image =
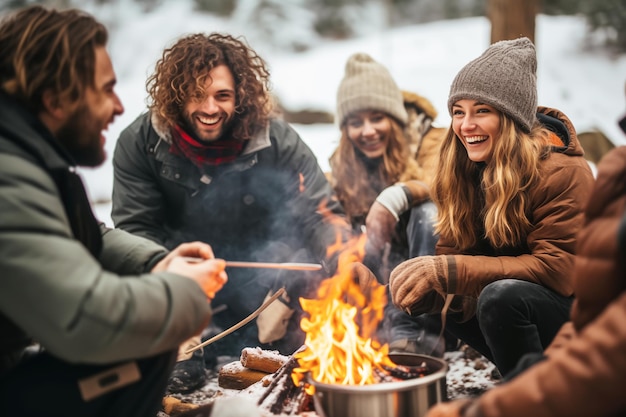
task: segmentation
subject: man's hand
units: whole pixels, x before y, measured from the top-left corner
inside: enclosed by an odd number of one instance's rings
[[[197,282],[207,297],[212,300],[215,296],[215,293],[219,291],[228,280],[225,270],[225,261],[221,259],[215,259],[211,246],[200,242],[193,242],[180,245],[171,252],[153,268],[152,272],[166,271],[178,274],[184,276]],[[199,258],[200,262],[189,262],[185,257]]]
[[[216,293],[221,289],[228,279],[225,270],[226,262],[221,259],[208,259],[201,262],[196,262],[190,263],[185,258],[177,257],[168,266],[167,271],[181,275],[196,281],[208,298],[213,299]]]
[[[367,237],[366,246],[366,252],[373,255],[380,256],[384,249],[386,244],[390,243],[395,233],[397,219],[391,211],[378,201],[375,201],[370,208],[366,220],[366,233]]]
[[[448,264],[446,256],[420,256],[406,261],[397,266],[390,274],[390,291],[393,303],[401,309],[413,315],[417,315],[425,313],[435,313],[441,311],[448,289]]]
[[[204,259],[214,259],[215,257],[213,252],[211,246],[205,243],[196,241],[196,242],[183,243],[170,252],[170,253],[154,266],[151,272],[158,272],[167,270],[168,267],[172,260],[177,257],[186,257]]]

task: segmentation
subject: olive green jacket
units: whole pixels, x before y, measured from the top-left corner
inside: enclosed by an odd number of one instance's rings
[[[149,356],[174,349],[203,326],[210,317],[210,308],[202,291],[194,281],[172,273],[146,273],[167,251],[155,243],[119,230],[108,229],[99,224],[93,216],[84,188],[71,159],[36,117],[8,96],[0,93],[0,241],[0,375],[14,365],[22,350],[34,341],[53,355],[70,362],[99,364]]]

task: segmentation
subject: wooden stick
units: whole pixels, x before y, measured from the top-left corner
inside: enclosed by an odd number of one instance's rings
[[[322,269],[322,265],[318,264],[306,263],[278,263],[256,262],[232,261],[226,261],[226,267],[254,268],[284,269],[290,270],[311,271],[316,271]]]
[[[434,354],[444,337],[444,333],[446,324],[447,313],[451,303],[453,301],[455,294],[448,294],[445,300],[444,305],[441,311],[441,328],[438,336],[434,345],[431,350],[430,355]]]
[[[306,263],[279,263],[259,262],[237,261],[225,261],[227,267],[250,268],[279,269],[307,271],[313,271],[322,270],[322,264]],[[202,258],[184,257],[187,262],[196,263],[204,261]]]
[[[215,342],[235,331],[247,324],[255,318],[265,309],[272,303],[276,300],[285,292],[285,288],[282,287],[263,304],[256,310],[243,320],[222,332],[200,344],[186,350],[184,353],[188,354],[196,350]]]

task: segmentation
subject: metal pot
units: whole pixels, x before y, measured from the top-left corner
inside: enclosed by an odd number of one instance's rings
[[[448,368],[447,363],[441,359],[426,355],[406,353],[389,354],[390,359],[398,365],[417,366],[425,362],[432,373],[423,377],[403,381],[357,386],[320,383],[315,381],[311,381],[315,388],[315,393],[313,397],[316,413],[321,417],[422,417],[430,407],[436,403],[447,400],[446,375]]]

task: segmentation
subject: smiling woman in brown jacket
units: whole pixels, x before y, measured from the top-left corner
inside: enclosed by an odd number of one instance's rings
[[[578,235],[574,274],[574,285],[577,296],[571,312],[572,321],[566,324],[546,351],[547,359],[537,364],[511,381],[491,390],[474,401],[462,400],[433,407],[427,417],[560,417],[599,417],[622,416],[626,413],[626,397],[623,392],[626,385],[626,155],[626,145],[613,150],[605,156],[598,166],[598,177],[585,212],[584,227]]]
[[[432,197],[437,206],[438,218],[435,231],[440,235],[435,256],[422,256],[403,262],[390,275],[390,289],[395,305],[414,315],[432,313],[431,319],[438,320],[445,299],[452,300],[450,320],[446,322],[446,331],[462,340],[495,363],[502,375],[512,370],[522,356],[530,352],[541,353],[548,346],[568,316],[573,298],[572,268],[574,261],[576,234],[581,228],[584,207],[593,184],[593,178],[572,124],[566,116],[557,110],[537,106],[536,71],[537,63],[534,45],[526,38],[492,44],[481,56],[467,64],[457,75],[451,86],[448,105],[452,123],[441,149],[439,166],[433,182]]]

